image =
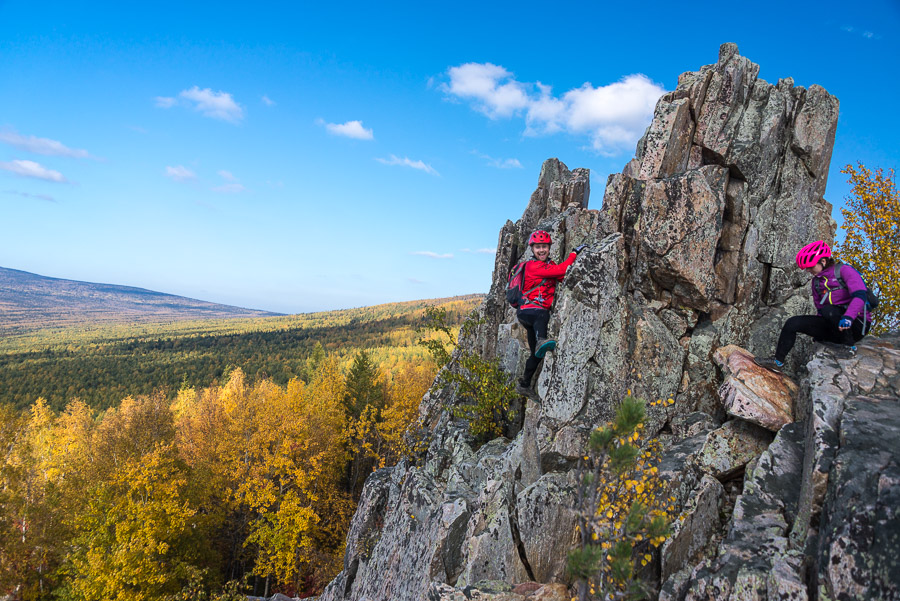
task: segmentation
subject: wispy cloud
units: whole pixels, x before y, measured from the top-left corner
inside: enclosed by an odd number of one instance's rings
[[[14,160],[10,162],[4,162],[0,161],[0,170],[5,170],[20,176],[61,183],[67,183],[66,179],[60,172],[47,168],[36,162],[28,160]]]
[[[840,28],[844,31],[855,35],[859,35],[862,37],[868,39],[872,39],[879,40],[883,37],[878,34],[871,31],[860,29],[853,26],[845,25]]]
[[[473,254],[488,254],[492,255],[496,254],[496,248],[484,248],[472,250],[472,249],[465,248],[460,250],[461,252]]]
[[[94,158],[87,150],[70,148],[58,141],[46,138],[42,138],[34,136],[24,136],[14,131],[0,131],[0,141],[21,150],[33,153],[50,156],[61,156],[75,158]]]
[[[273,106],[277,103],[276,102],[270,99],[266,94],[261,97],[261,101],[267,106]]]
[[[365,128],[360,120],[352,120],[341,124],[329,123],[321,119],[317,119],[316,123],[325,127],[328,132],[334,135],[356,139],[365,140],[374,140],[373,130]]]
[[[518,159],[512,158],[503,159],[499,158],[495,158],[477,151],[473,150],[472,153],[486,161],[489,166],[501,169],[508,169],[512,168],[521,169],[523,166]]]
[[[197,86],[179,92],[177,97],[158,96],[154,98],[155,105],[159,108],[168,109],[180,104],[186,105],[199,112],[204,116],[237,124],[244,118],[244,110],[233,98],[230,93],[220,91],[216,92],[209,88],[202,89]]]
[[[374,160],[386,165],[398,165],[420,170],[433,175],[439,176],[439,174],[431,165],[427,164],[420,160],[413,161],[407,157],[401,159],[395,155],[391,154],[389,158],[377,158]]]
[[[230,194],[237,194],[247,190],[231,172],[226,170],[219,170],[218,175],[226,182],[218,186],[212,188],[213,191]]]
[[[14,190],[5,190],[5,194],[17,195],[25,198],[41,200],[54,203],[59,203],[54,197],[44,194],[33,194],[25,192]]]
[[[423,280],[417,278],[409,277],[407,279],[408,282],[419,285],[422,284],[427,283]]]
[[[429,258],[438,259],[453,259],[453,253],[441,254],[430,251],[415,251],[410,253],[411,255],[424,256]]]
[[[158,96],[154,98],[155,105],[159,108],[163,108],[167,109],[176,106],[178,102],[177,98],[171,97],[166,97]]]
[[[196,179],[196,173],[185,167],[180,165],[178,166],[167,166],[165,169],[165,175],[170,178],[176,181],[182,182]]]
[[[538,82],[528,83],[517,81],[512,73],[503,67],[489,63],[468,63],[449,68],[446,75],[449,79],[440,88],[450,98],[469,101],[474,109],[492,119],[525,117],[525,135],[543,135],[562,132],[588,136],[594,149],[602,154],[615,154],[630,149],[643,133],[652,116],[657,99],[667,91],[642,74],[629,75],[617,82],[599,87],[586,83],[559,96],[553,95],[551,87]]]
[[[218,186],[212,188],[212,190],[217,192],[231,194],[237,194],[246,191],[246,187],[239,183],[228,183]]]

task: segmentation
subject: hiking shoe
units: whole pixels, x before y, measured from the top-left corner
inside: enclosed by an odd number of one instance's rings
[[[770,358],[754,358],[754,362],[755,364],[768,370],[783,375],[784,363],[771,356]]]
[[[535,352],[535,356],[539,358],[543,358],[547,351],[551,351],[555,349],[556,341],[552,339],[538,339]]]

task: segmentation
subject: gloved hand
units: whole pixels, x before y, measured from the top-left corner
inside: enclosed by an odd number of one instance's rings
[[[578,254],[585,249],[589,245],[583,244],[582,244],[573,249],[574,253]]]
[[[852,326],[852,321],[848,318],[847,317],[843,317],[839,322],[839,329],[842,330],[848,329]]]

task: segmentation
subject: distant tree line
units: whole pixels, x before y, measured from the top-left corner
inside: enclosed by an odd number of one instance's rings
[[[415,344],[416,329],[425,322],[423,306],[406,303],[371,308],[311,315],[298,322],[297,318],[259,318],[236,324],[222,323],[216,327],[259,328],[254,330],[223,333],[205,333],[199,324],[173,326],[174,334],[145,324],[111,330],[110,339],[94,339],[90,329],[81,330],[82,340],[59,345],[56,331],[48,336],[52,343],[39,336],[30,338],[27,347],[0,354],[0,402],[22,410],[43,397],[53,411],[61,411],[70,400],[79,399],[93,409],[108,409],[127,396],[162,394],[171,398],[183,386],[204,387],[223,382],[231,370],[238,368],[250,379],[267,379],[283,387],[294,377],[309,383],[313,375],[310,360],[317,353],[334,354],[343,369],[347,369],[357,350],[365,349],[374,362],[389,370],[398,363],[426,359],[426,351]],[[453,300],[441,305],[447,310],[448,322],[457,327],[480,298],[472,297],[463,301]]]

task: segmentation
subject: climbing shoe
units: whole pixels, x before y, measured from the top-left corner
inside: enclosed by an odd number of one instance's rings
[[[784,364],[782,361],[780,361],[773,357],[769,358],[755,358],[754,363],[759,366],[769,370],[776,373],[783,374]]]
[[[552,339],[538,339],[535,352],[535,356],[539,358],[543,358],[547,351],[551,351],[555,349],[556,341]]]

